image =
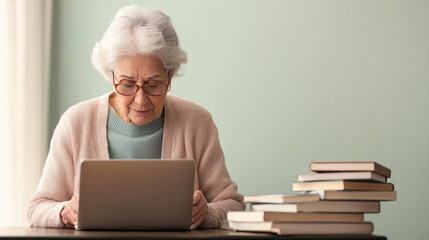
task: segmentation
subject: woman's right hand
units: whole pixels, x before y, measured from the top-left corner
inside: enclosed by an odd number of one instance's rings
[[[78,216],[79,196],[80,195],[74,195],[71,200],[66,203],[60,214],[62,222],[68,227],[73,227],[77,225]]]

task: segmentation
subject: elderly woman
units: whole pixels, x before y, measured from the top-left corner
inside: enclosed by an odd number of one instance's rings
[[[39,185],[28,206],[28,221],[31,226],[48,227],[71,227],[77,224],[80,163],[85,159],[143,159],[147,158],[170,159],[194,159],[196,164],[196,173],[192,227],[219,228],[228,211],[245,209],[241,195],[237,193],[237,185],[231,180],[225,165],[224,156],[219,142],[217,129],[209,112],[195,103],[167,94],[171,87],[171,81],[182,63],[187,62],[187,55],[179,46],[177,36],[168,16],[160,11],[137,6],[126,6],[118,12],[102,39],[93,49],[92,62],[107,80],[111,81],[114,91],[97,98],[77,104],[66,111],[59,122],[52,139],[50,149]]]

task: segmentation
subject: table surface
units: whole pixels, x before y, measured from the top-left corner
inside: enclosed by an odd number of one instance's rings
[[[279,239],[302,240],[326,240],[330,239],[335,240],[356,240],[360,239],[367,240],[386,240],[387,238],[382,236],[366,235],[307,235],[285,236],[279,236],[275,234],[267,233],[239,232],[215,229],[208,229],[189,231],[78,231],[71,229],[38,228],[22,227],[0,227],[0,239],[84,239]]]

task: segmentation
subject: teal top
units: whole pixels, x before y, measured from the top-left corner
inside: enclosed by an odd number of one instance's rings
[[[141,126],[124,122],[117,114],[114,109],[110,106],[108,111],[107,128],[107,136],[109,156],[110,159],[160,159],[162,151],[162,144],[164,124],[164,113],[157,119],[147,124]]]

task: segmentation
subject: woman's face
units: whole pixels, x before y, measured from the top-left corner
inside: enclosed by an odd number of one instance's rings
[[[173,74],[168,74],[163,63],[158,56],[136,55],[137,56],[123,57],[117,61],[114,71],[115,79],[115,83],[118,83],[122,81],[131,82],[143,87],[143,84],[154,83],[168,84]],[[117,93],[115,97],[111,99],[111,104],[117,113],[124,121],[138,125],[144,125],[160,117],[162,113],[166,97],[166,93],[160,96],[151,96],[145,93],[141,87],[133,96],[125,96]]]

